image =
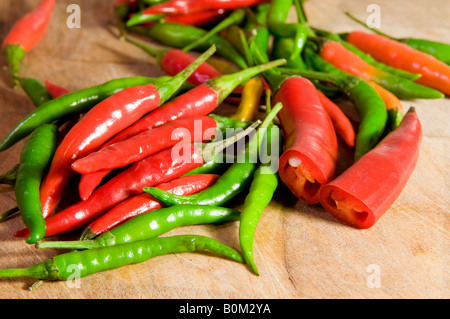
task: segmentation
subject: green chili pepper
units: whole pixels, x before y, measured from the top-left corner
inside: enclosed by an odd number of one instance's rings
[[[193,42],[201,38],[207,34],[207,31],[197,27],[189,25],[185,25],[174,23],[165,22],[163,23],[157,23],[149,27],[142,27],[138,26],[129,28],[130,31],[139,33],[147,36],[165,45],[176,48],[182,49]],[[216,45],[216,53],[234,63],[238,66],[243,69],[247,68],[247,63],[240,53],[227,41],[218,35],[213,35],[204,42],[200,44],[196,47],[196,50],[203,50],[210,47],[214,44]]]
[[[293,58],[299,55],[302,51],[305,45],[307,38],[308,34],[310,34],[310,30],[309,26],[305,23],[300,22],[296,23],[286,23],[288,15],[293,3],[293,0],[275,0],[271,2],[271,8],[269,12],[267,23],[270,31],[275,37],[288,38],[293,38],[295,44],[294,48],[291,53],[291,57]]]
[[[115,246],[80,251],[76,251],[58,255],[41,263],[27,268],[5,269],[0,270],[0,278],[22,277],[53,281],[62,280],[68,280],[75,277],[80,278],[96,273],[146,261],[154,257],[175,253],[199,251],[200,250],[207,250],[239,262],[243,261],[239,253],[230,247],[218,241],[208,237],[195,235],[179,235],[176,236],[156,238]]]
[[[51,241],[39,242],[36,246],[41,249],[46,248],[73,249],[79,250],[84,249],[92,249],[125,244],[154,238],[178,227],[189,225],[208,224],[225,223],[239,220],[240,212],[234,209],[208,206],[188,205],[177,205],[172,207],[162,208],[154,211],[139,215],[116,227],[110,230],[105,232],[93,239],[91,234],[88,229],[81,235],[84,240],[76,241]]]
[[[30,134],[36,128],[44,124],[49,124],[62,119],[66,119],[76,115],[84,113],[101,101],[117,92],[129,87],[150,84],[154,84],[166,81],[169,77],[154,78],[144,77],[132,77],[112,80],[100,85],[95,86],[68,94],[53,100],[47,102],[32,112],[16,125],[4,139],[0,143],[0,152],[5,150],[12,146],[22,139]]]
[[[407,38],[409,39],[400,39],[400,41],[404,41],[407,45],[415,49],[431,55],[443,62],[450,65],[450,44],[424,39]]]
[[[258,167],[258,153],[265,131],[282,107],[282,104],[277,104],[259,127],[256,133],[247,144],[243,152],[239,154],[236,162],[220,177],[216,183],[207,189],[193,195],[183,196],[171,194],[154,187],[145,187],[144,191],[148,193],[167,206],[171,206],[179,204],[204,205],[221,206],[239,194],[247,188],[255,171]]]
[[[242,253],[245,261],[253,273],[259,274],[253,256],[253,243],[257,225],[264,210],[273,198],[273,195],[278,186],[279,179],[277,174],[278,166],[279,153],[283,144],[280,130],[277,126],[273,126],[267,129],[266,140],[264,144],[270,153],[269,156],[272,160],[262,164],[255,172],[248,194],[245,199],[244,205],[242,209],[239,227],[239,237]],[[278,147],[278,154],[275,153],[273,146]]]
[[[46,88],[45,85],[36,79],[32,78],[20,78],[19,81],[20,85],[36,107],[38,107],[43,104],[53,99],[52,97]]]
[[[239,25],[244,19],[246,15],[244,9],[237,9],[232,12],[229,16],[221,21],[214,27],[201,37],[197,39],[193,42],[189,44],[182,49],[183,51],[188,52],[194,49],[212,37],[218,34],[219,32],[232,25]]]
[[[24,222],[30,232],[30,236],[26,240],[28,244],[33,244],[45,237],[46,229],[46,224],[42,213],[40,199],[40,194],[39,190],[43,175],[45,170],[51,161],[56,148],[58,133],[56,126],[50,124],[46,124],[39,127],[31,133],[22,150],[15,186],[15,192],[17,204]]]
[[[280,69],[283,74],[299,75],[316,80],[328,81],[333,83],[340,87],[353,103],[360,117],[360,122],[356,140],[354,159],[356,160],[373,148],[380,140],[385,130],[388,117],[385,104],[383,100],[378,94],[373,87],[363,80],[358,77],[350,75],[338,69],[324,60],[308,47],[305,51],[305,57],[318,72],[309,71]]]
[[[404,43],[409,46],[415,49],[433,56],[437,59],[449,65],[450,65],[450,44],[445,43],[441,42],[424,39],[412,38],[406,38],[398,39],[400,38],[395,38],[375,28],[370,28],[367,24],[350,14],[349,12],[344,13],[353,20],[359,24],[369,29],[378,34],[393,40]]]
[[[283,58],[287,60],[285,67],[295,69],[306,70],[307,68],[301,56],[302,55],[298,55],[293,57],[292,58],[291,53],[295,46],[294,38],[289,38],[275,38],[273,45],[272,54],[273,58],[277,59],[279,58]]]

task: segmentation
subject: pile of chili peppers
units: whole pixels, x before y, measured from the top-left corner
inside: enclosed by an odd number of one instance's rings
[[[18,206],[1,215],[2,221],[19,213],[26,227],[13,234],[40,248],[57,248],[74,250],[28,268],[0,270],[0,277],[28,277],[44,280],[66,280],[70,275],[68,265],[79,265],[81,276],[140,262],[165,254],[206,250],[247,265],[254,274],[259,274],[253,255],[253,246],[258,222],[282,182],[297,199],[311,205],[319,204],[342,223],[358,229],[367,229],[374,225],[399,196],[417,164],[421,139],[421,125],[414,107],[404,110],[403,101],[417,99],[438,99],[450,94],[450,45],[421,39],[398,39],[382,34],[358,31],[341,34],[315,28],[310,25],[300,0],[117,0],[114,5],[115,23],[122,39],[148,53],[166,75],[154,78],[141,76],[117,79],[71,93],[48,80],[44,83],[20,76],[20,61],[45,35],[55,4],[54,0],[42,0],[38,7],[18,22],[4,41],[2,46],[13,82],[24,90],[36,107],[0,141],[0,151],[4,152],[21,140],[26,139],[18,165],[0,177],[0,182],[14,186]],[[212,238],[197,235],[161,236],[173,229],[185,225],[237,222],[239,227],[240,252]],[[64,208],[64,193],[74,179],[78,181],[79,202]],[[342,172],[338,170],[340,144],[353,152],[351,162]],[[341,110],[337,98],[353,102],[359,119],[351,119]],[[50,237],[81,230],[78,241],[54,241]],[[231,117],[219,116],[221,103],[235,104],[236,112]],[[246,142],[231,155],[223,151],[239,141]],[[244,195],[241,211],[231,207],[238,195]],[[295,9],[297,21],[288,21],[289,12]],[[239,132],[225,139],[228,128]]]

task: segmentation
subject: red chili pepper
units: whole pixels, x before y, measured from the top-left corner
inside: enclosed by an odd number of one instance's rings
[[[227,11],[220,9],[210,10],[205,11],[197,12],[187,15],[167,15],[162,19],[167,22],[175,23],[200,27],[207,25],[220,19],[224,16]],[[151,26],[159,21],[151,21],[147,22],[141,23],[142,26]],[[135,14],[130,15],[132,18]]]
[[[186,15],[198,12],[217,9],[232,10],[243,7],[247,7],[255,5],[261,3],[267,2],[267,0],[170,0],[163,3],[152,6],[142,11],[142,15],[155,14],[160,14],[164,13],[169,14],[175,14]]]
[[[46,224],[47,228],[46,237],[64,233],[78,229],[87,225],[119,203],[129,198],[143,193],[143,187],[150,185],[155,185],[173,180],[202,165],[202,156],[199,149],[193,145],[191,147],[185,148],[181,148],[180,156],[172,156],[173,148],[169,148],[158,153],[145,158],[130,167],[113,178],[105,184],[97,189],[86,201],[81,201],[46,219]],[[24,229],[15,233],[16,237],[28,236],[28,229]]]
[[[208,116],[197,116],[171,121],[158,127],[144,131],[128,139],[111,145],[77,160],[72,165],[72,169],[81,174],[86,174],[103,170],[110,170],[123,167],[140,160],[150,155],[172,146],[180,142],[200,142],[210,140],[216,132],[217,123],[214,119]]]
[[[42,39],[45,35],[48,27],[55,3],[55,0],[42,0],[36,9],[22,17],[14,26],[3,41],[2,49],[11,68],[12,74],[17,75],[20,62],[26,53],[33,49]]]
[[[336,132],[349,147],[355,147],[356,135],[354,128],[352,124],[348,118],[338,106],[321,92],[318,90],[319,97],[321,101],[323,106],[327,112],[331,119]]]
[[[377,34],[371,34],[360,31],[354,31],[349,34],[346,40],[361,50],[373,56],[376,60],[394,67],[416,74],[422,75],[416,82],[438,90],[450,96],[450,67],[432,56],[412,48],[406,44],[388,38]]]
[[[70,91],[65,88],[62,87],[55,84],[48,80],[45,83],[46,88],[47,90],[54,99],[70,93]]]
[[[281,179],[297,198],[301,199],[309,204],[315,204],[319,202],[318,192],[320,187],[333,179],[336,171],[338,150],[337,139],[333,125],[329,116],[322,104],[316,89],[310,81],[301,77],[289,77],[282,84],[280,88],[275,94],[273,103],[282,103],[283,107],[278,116],[280,120],[281,127],[284,134],[285,143],[284,147],[285,151],[280,158],[279,165],[279,174]]]
[[[130,198],[113,207],[113,208],[90,224],[84,234],[88,237],[96,236],[117,226],[138,215],[164,207],[164,205],[147,193],[145,193]],[[171,193],[179,195],[189,195],[194,194],[207,188],[215,183],[219,177],[219,175],[211,174],[203,174],[199,175],[195,175],[185,176],[175,179],[172,181],[160,184],[156,187]]]
[[[420,122],[414,108],[411,108],[404,117],[400,125],[386,137],[373,149],[364,155],[336,179],[323,187],[320,192],[320,202],[326,210],[339,220],[346,224],[359,229],[371,228],[390,207],[398,197],[406,184],[416,165],[419,155],[419,149],[422,137],[422,131]]]
[[[204,54],[193,64],[175,77],[158,85],[148,85],[133,87],[123,90],[102,101],[85,114],[82,118],[68,133],[57,149],[54,156],[48,172],[41,185],[41,204],[44,217],[50,216],[67,184],[75,173],[71,168],[71,164],[78,158],[85,156],[98,148],[116,134],[137,121],[144,115],[160,106],[172,96],[199,65],[214,52],[214,47]]]
[[[134,124],[121,132],[102,146],[101,149],[107,146],[129,138],[144,131],[161,125],[176,119],[202,115],[206,115],[214,111],[220,103],[224,101],[237,86],[263,71],[269,69],[278,64],[285,63],[281,60],[276,60],[267,64],[254,67],[235,73],[221,76],[210,80],[188,91],[172,100],[156,110],[150,113]],[[95,188],[110,171],[106,170],[82,176],[80,180],[80,196],[87,198]]]

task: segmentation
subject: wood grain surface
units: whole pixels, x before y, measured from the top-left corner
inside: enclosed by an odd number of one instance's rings
[[[133,265],[83,278],[77,288],[66,282],[45,283],[33,292],[26,290],[35,280],[21,279],[0,279],[0,299],[141,298],[248,298],[252,299],[339,298],[449,298],[449,201],[450,99],[446,99],[403,101],[405,109],[414,104],[422,122],[424,135],[418,164],[403,192],[386,214],[370,230],[356,230],[339,223],[319,206],[308,206],[297,200],[282,185],[260,220],[255,239],[255,259],[261,276],[255,276],[243,265],[203,253],[184,253],[159,257],[137,265]],[[121,77],[139,75],[159,76],[163,74],[152,58],[130,45],[120,41],[107,25],[112,19],[112,0],[58,0],[48,33],[41,43],[24,59],[21,70],[23,75],[44,81],[48,79],[73,91]],[[422,1],[418,0],[376,0],[381,9],[381,30],[398,37],[420,37],[450,43],[450,10],[447,0]],[[342,13],[348,11],[363,19],[368,16],[367,7],[373,1],[339,0],[308,0],[305,5],[312,26],[338,32],[363,29]],[[14,238],[13,233],[24,226],[20,218],[14,218],[0,224],[0,268],[25,267],[41,262],[63,251],[51,250],[37,250],[20,239]],[[35,108],[21,90],[12,88],[9,78],[4,72],[0,72],[0,137],[5,136],[20,120]],[[238,233],[238,221],[225,225],[184,227],[172,231],[168,234],[197,234],[211,236],[239,250]],[[37,4],[38,0],[1,0],[0,5],[0,40],[4,37],[15,21]],[[0,173],[8,170],[17,163],[23,142],[0,154]],[[73,3],[81,6],[81,29],[71,29],[66,26],[67,6]],[[0,185],[0,211],[4,211],[16,205],[12,188]],[[60,236],[60,239],[75,239],[79,233]],[[380,285],[373,288],[373,275],[378,275]],[[242,204],[242,197],[233,205],[239,209]],[[223,106],[219,111],[225,114],[231,108]],[[349,151],[342,147],[343,156]]]

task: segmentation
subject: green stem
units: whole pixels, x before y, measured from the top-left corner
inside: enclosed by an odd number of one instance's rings
[[[174,93],[180,89],[185,81],[195,72],[198,67],[214,54],[216,50],[216,46],[212,44],[212,46],[187,67],[179,73],[162,85],[158,86],[158,91],[161,97],[160,105],[161,104],[168,100]]]
[[[170,49],[161,49],[147,44],[130,38],[126,36],[123,38],[128,42],[138,47],[148,54],[156,59],[158,64],[161,64],[161,61],[165,55],[166,55],[169,50]]]
[[[286,59],[279,59],[267,63],[258,65],[241,71],[233,74],[226,75],[216,78],[212,79],[208,82],[210,87],[218,93],[219,97],[219,103],[221,103],[239,84],[247,82],[250,79],[260,73],[271,69],[277,67],[286,63]]]
[[[237,9],[230,14],[227,18],[223,20],[213,28],[204,35],[188,45],[183,48],[181,51],[188,52],[196,48],[200,44],[205,42],[213,36],[217,34],[221,31],[230,26],[236,24],[240,24],[244,20],[245,16],[245,9]]]
[[[19,208],[17,207],[15,207],[7,211],[0,214],[0,223],[5,221],[10,218],[18,214],[19,212]]]
[[[393,40],[397,41],[399,40],[395,38],[374,28],[369,27],[368,25],[361,20],[350,14],[349,12],[345,12],[345,16],[346,15],[350,18],[357,23],[374,32],[377,34],[378,34]]]

